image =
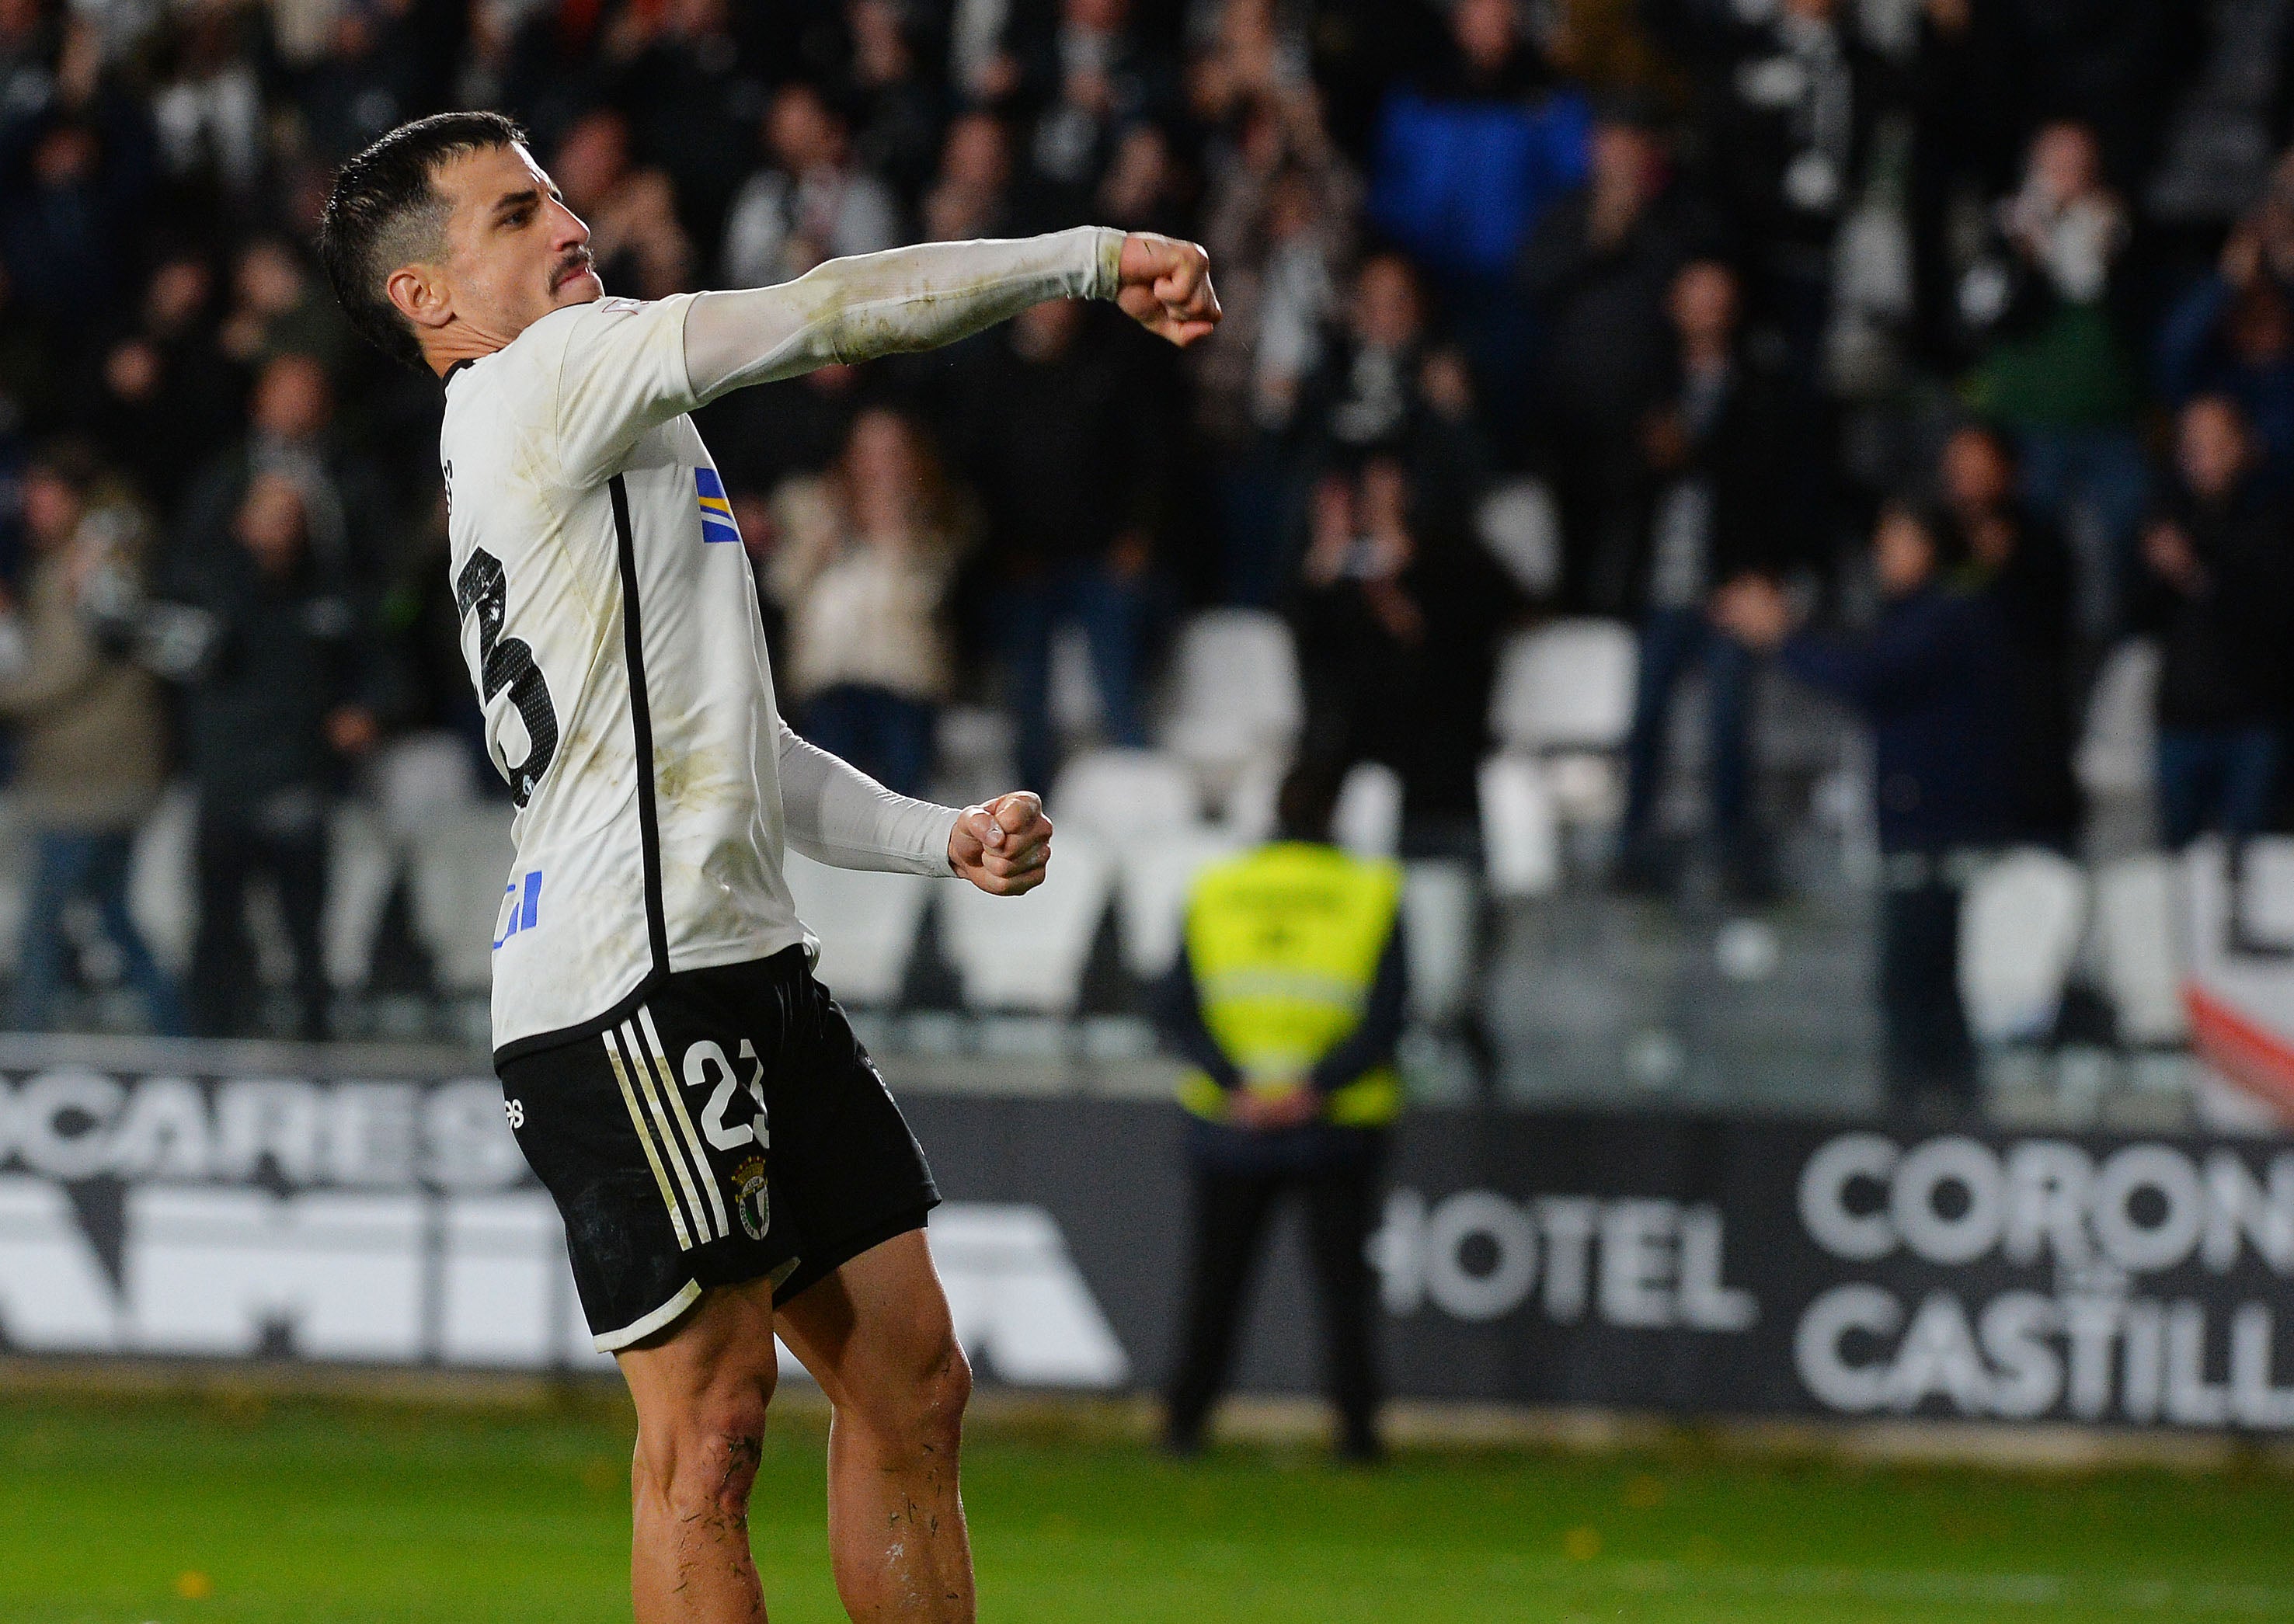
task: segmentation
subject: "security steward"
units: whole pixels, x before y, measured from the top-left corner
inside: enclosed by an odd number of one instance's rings
[[[1371,1349],[1371,1288],[1366,1250],[1389,1130],[1402,1102],[1395,1052],[1404,1018],[1408,976],[1398,915],[1403,876],[1394,862],[1361,860],[1332,845],[1330,830],[1339,780],[1336,767],[1317,762],[1295,768],[1281,789],[1276,840],[1204,872],[1189,897],[1183,954],[1162,993],[1160,1019],[1167,1043],[1192,1066],[1178,1096],[1187,1110],[1193,1230],[1190,1287],[1179,1359],[1167,1392],[1167,1446],[1191,1455],[1227,1376],[1249,1275],[1277,1198],[1292,1190],[1305,1197],[1312,1261],[1319,1288],[1329,1389],[1340,1419],[1340,1453],[1361,1461],[1379,1458],[1379,1385]]]

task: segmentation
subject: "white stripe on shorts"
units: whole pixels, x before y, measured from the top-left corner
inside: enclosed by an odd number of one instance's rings
[[[674,1114],[692,1153],[693,1161],[713,1212],[718,1236],[730,1235],[730,1219],[698,1134],[683,1101],[677,1077],[666,1056],[649,1009],[640,1006],[637,1015],[648,1042]]]
[[[613,1030],[601,1033],[604,1046],[630,1116],[631,1122],[666,1206],[681,1251],[693,1246],[684,1216],[639,1103]]]
[[[652,1067],[632,1023],[625,1020],[619,1028],[621,1040],[638,1083],[638,1091],[644,1099],[657,1130],[657,1142],[674,1172],[696,1233],[704,1243],[717,1237],[663,1101]]]

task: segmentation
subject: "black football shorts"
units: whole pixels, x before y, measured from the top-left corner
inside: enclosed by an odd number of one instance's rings
[[[919,1146],[839,1006],[812,975],[801,946],[763,960],[671,974],[628,1016],[598,1033],[501,1062],[506,1114],[529,1164],[554,1198],[564,1222],[577,1291],[598,1349],[627,1348],[671,1324],[710,1287],[770,1278],[782,1303],[879,1242],[921,1226],[940,1198]]]

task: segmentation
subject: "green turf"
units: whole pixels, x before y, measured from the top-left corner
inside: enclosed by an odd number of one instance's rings
[[[1377,1474],[1332,1469],[1309,1452],[1234,1449],[1183,1466],[1127,1444],[1008,1433],[975,1438],[965,1467],[985,1619],[1003,1624],[1479,1624],[1483,1620],[1948,1624],[1966,1620],[2294,1619],[2294,1483],[2282,1477],[2131,1472],[2064,1478],[1763,1463],[1693,1451],[1599,1458],[1541,1454],[1408,1454]],[[0,1397],[0,1622],[13,1624],[577,1624],[624,1618],[627,1423],[593,1401],[555,1414],[484,1415],[309,1401],[91,1402]],[[752,1524],[778,1624],[841,1620],[826,1577],[818,1433],[792,1423],[768,1443]]]

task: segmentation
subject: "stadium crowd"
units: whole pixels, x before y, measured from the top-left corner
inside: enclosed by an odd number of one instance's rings
[[[1548,615],[1615,616],[1638,628],[1641,663],[1616,881],[1670,886],[1680,855],[1656,813],[1680,677],[1704,671],[1709,850],[1729,885],[1754,898],[1772,888],[1748,696],[1765,662],[1847,698],[1874,730],[1880,840],[1891,855],[2077,838],[2072,743],[2099,662],[2130,630],[2160,637],[2157,777],[2166,840],[2281,819],[2294,591],[2294,157],[2274,162],[2294,107],[2294,5],[2127,0],[0,0],[0,565],[12,610],[0,656],[16,795],[40,842],[15,1018],[43,1025],[65,966],[61,901],[96,899],[161,1027],[231,1033],[252,1020],[242,909],[251,875],[273,878],[307,1032],[327,1019],[318,931],[328,805],[393,735],[477,731],[444,557],[435,386],[357,345],[307,252],[333,166],[400,119],[460,104],[512,111],[593,237],[609,290],[641,296],[792,278],[830,256],[1090,222],[1191,235],[1208,246],[1228,317],[1216,341],[1181,355],[1100,308],[1053,304],[957,347],[732,395],[703,414],[773,629],[784,705],[808,735],[905,791],[931,783],[939,716],[957,699],[1008,715],[1022,783],[1048,784],[1062,748],[1050,694],[1060,629],[1080,630],[1107,743],[1144,745],[1157,659],[1182,613],[1219,604],[1277,610],[1294,629],[1306,687],[1305,753],[1394,767],[1414,840],[1471,830],[1500,640]],[[199,938],[181,999],[124,922],[127,836],[175,775],[197,784]],[[1485,496],[1533,477],[1555,524],[1492,524]]]

